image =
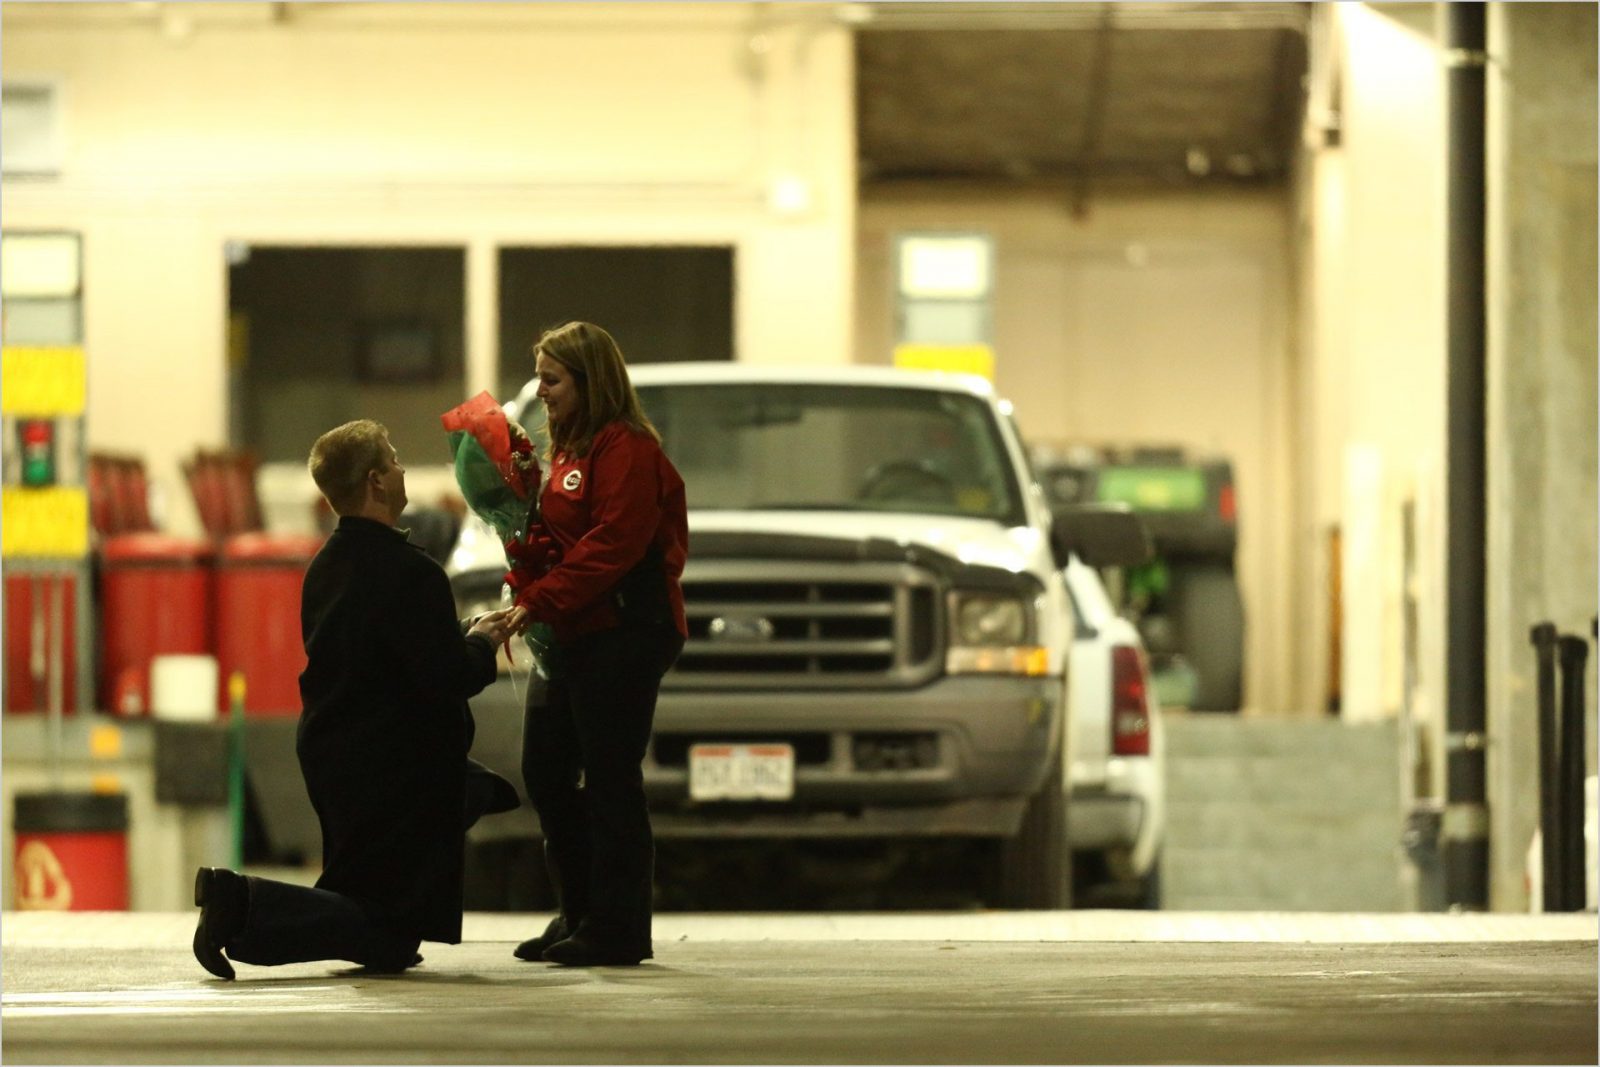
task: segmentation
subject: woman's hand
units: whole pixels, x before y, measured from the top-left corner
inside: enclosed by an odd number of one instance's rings
[[[467,635],[480,635],[488,637],[493,644],[498,645],[503,643],[523,629],[527,623],[527,614],[525,609],[519,606],[506,609],[491,611],[479,616],[473,621]]]

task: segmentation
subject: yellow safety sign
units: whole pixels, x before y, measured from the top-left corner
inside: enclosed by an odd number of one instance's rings
[[[972,374],[994,381],[994,352],[991,346],[984,344],[967,344],[951,345],[906,343],[895,346],[894,363],[896,367]]]
[[[86,400],[86,368],[84,350],[77,346],[45,347],[6,346],[0,353],[0,375],[4,382],[3,394],[0,398],[0,408],[7,416],[77,416],[83,414]]]
[[[82,558],[87,555],[89,545],[88,500],[84,487],[60,486],[39,488],[7,486],[0,493],[0,556],[13,557]]]

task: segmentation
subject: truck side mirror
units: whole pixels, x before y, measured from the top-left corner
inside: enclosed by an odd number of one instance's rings
[[[1146,524],[1124,504],[1102,504],[1063,505],[1053,509],[1052,549],[1057,566],[1065,567],[1070,555],[1075,554],[1090,567],[1133,566],[1148,560],[1154,552]]]

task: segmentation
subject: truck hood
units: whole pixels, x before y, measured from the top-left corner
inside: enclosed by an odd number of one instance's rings
[[[694,510],[688,514],[691,559],[696,534],[748,534],[816,538],[852,543],[870,539],[928,549],[969,565],[991,567],[1015,573],[1037,572],[1047,548],[1038,531],[1028,527],[1006,527],[988,520],[906,513],[866,513],[854,511],[718,511]]]
[[[1039,532],[1029,527],[1006,527],[988,520],[903,513],[691,510],[688,517],[691,559],[696,534],[796,537],[836,541],[843,547],[871,540],[927,549],[968,565],[993,568],[1014,573],[1038,573],[1050,567],[1048,546]],[[507,566],[502,545],[484,523],[470,515],[445,568],[452,576],[485,571],[503,572]]]

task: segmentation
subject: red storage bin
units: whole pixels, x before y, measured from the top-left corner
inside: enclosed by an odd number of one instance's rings
[[[145,714],[150,707],[149,668],[152,657],[167,654],[211,654],[213,645],[211,548],[208,544],[151,532],[122,534],[105,540],[101,549],[103,567],[101,624],[104,650],[100,688],[101,706],[119,714]]]
[[[48,710],[49,688],[49,657],[55,653],[52,643],[59,631],[64,659],[62,666],[64,713],[71,714],[77,707],[76,579],[71,573],[10,572],[4,577],[5,631],[4,712],[42,712]],[[58,632],[54,618],[58,583],[62,617]]]
[[[223,544],[217,572],[216,607],[220,683],[219,708],[227,710],[227,683],[235,671],[244,673],[246,684],[245,712],[260,715],[298,715],[301,706],[297,680],[306,663],[300,628],[301,588],[306,568],[324,541],[320,536],[255,532],[233,535]]]
[[[16,795],[13,825],[15,838],[14,879],[15,907],[19,910],[127,910],[129,899],[127,845],[128,807],[125,795],[84,792],[47,792]]]

